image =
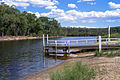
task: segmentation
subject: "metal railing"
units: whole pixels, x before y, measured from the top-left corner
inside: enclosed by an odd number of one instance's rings
[[[68,46],[70,48],[72,46],[81,46],[85,45],[83,46],[92,45],[98,45],[99,47],[99,51],[101,51],[102,47],[102,45],[120,45],[120,38],[101,38],[101,36],[100,36],[96,39],[87,39],[73,40],[49,40],[48,38],[48,34],[47,36],[47,46],[52,46],[56,46],[56,51],[57,49],[57,47],[60,46]],[[46,46],[45,43],[44,39],[44,35],[43,34],[43,48],[46,48],[44,46]]]

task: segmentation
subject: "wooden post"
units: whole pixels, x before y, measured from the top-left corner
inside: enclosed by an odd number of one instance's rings
[[[87,44],[87,39],[86,41],[86,46]]]
[[[43,36],[43,52],[45,52],[45,44],[44,33]]]
[[[70,41],[67,42],[68,48],[68,52],[70,55]]]
[[[108,36],[109,46],[110,44],[110,26],[108,26]]]
[[[43,68],[45,68],[45,44],[44,33],[43,36]]]
[[[47,47],[48,45],[48,33],[47,35]]]
[[[101,42],[101,36],[99,36],[99,51],[100,53],[102,49]]]
[[[57,60],[57,41],[55,41],[56,50],[55,57],[55,63]]]
[[[106,40],[106,45],[108,45],[107,41],[107,37]]]
[[[76,42],[76,43],[78,47],[78,39]]]

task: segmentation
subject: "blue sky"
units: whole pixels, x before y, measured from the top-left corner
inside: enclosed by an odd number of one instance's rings
[[[91,28],[98,27],[96,28],[108,27],[108,25],[115,27],[120,25],[120,1],[118,0],[0,0],[0,1],[4,2],[9,5],[16,5],[16,9],[17,7],[22,13],[22,11],[26,11],[30,13],[36,14],[37,17],[44,16],[45,16],[57,19],[61,24],[61,26],[66,27],[72,26],[79,27],[86,27]]]

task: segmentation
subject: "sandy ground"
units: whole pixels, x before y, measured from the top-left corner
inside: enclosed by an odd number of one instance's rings
[[[41,39],[43,37],[33,37],[21,36],[5,36],[1,37],[0,35],[0,41],[6,41],[17,40],[21,40],[34,39]],[[63,36],[51,36],[48,38],[54,38],[61,37],[65,37]]]
[[[93,80],[120,80],[120,57],[109,58],[107,57],[96,57],[92,56],[95,54],[92,52],[87,53],[89,52],[85,53],[82,53],[78,54],[77,53],[78,57],[65,60],[64,62],[54,67],[49,69],[42,72],[39,72],[30,76],[20,79],[21,80],[50,80],[50,78],[49,73],[53,71],[59,70],[64,68],[65,65],[70,66],[72,65],[70,64],[73,64],[77,61],[81,61],[82,63],[87,65],[92,68],[95,68],[97,71],[98,72],[97,75]]]
[[[34,39],[38,39],[42,37],[33,37],[21,36],[2,36],[4,37],[0,37],[0,41],[6,41],[17,40],[21,40]]]

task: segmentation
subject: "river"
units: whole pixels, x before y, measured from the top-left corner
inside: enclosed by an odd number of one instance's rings
[[[45,57],[45,67],[43,67],[44,63],[43,65],[43,52],[42,39],[36,39],[34,40],[26,40],[10,41],[1,41],[0,44],[0,80],[18,80],[18,79],[23,77],[28,76],[37,72],[39,72],[54,66],[63,62],[63,60],[58,59],[56,63],[55,64],[55,60],[52,58]],[[65,37],[61,38],[57,38],[55,39],[66,40],[72,40],[89,39],[95,39],[98,37]]]

